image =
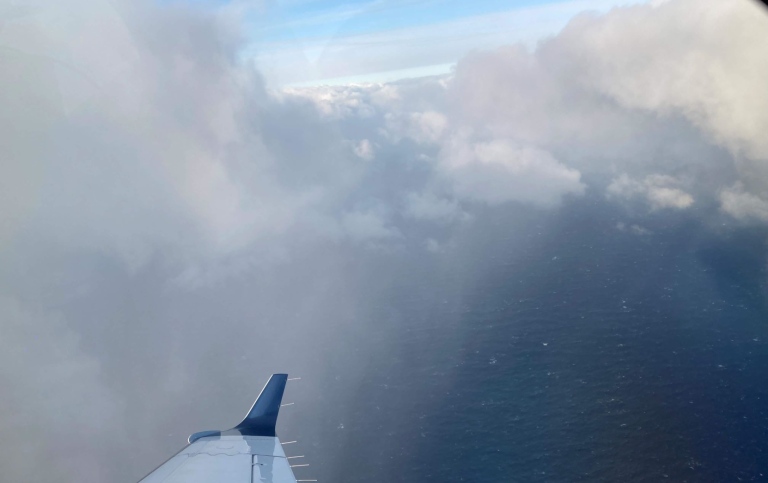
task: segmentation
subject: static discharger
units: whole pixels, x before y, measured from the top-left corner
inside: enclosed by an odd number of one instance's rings
[[[301,479],[295,481],[299,482],[316,482],[319,480],[313,479]],[[310,464],[298,464],[294,465],[290,465],[291,468],[300,467],[308,467]],[[289,460],[291,459],[304,458],[304,454],[295,456],[285,457]],[[288,378],[287,381],[294,381],[301,380],[301,377],[297,377],[293,378]],[[292,402],[290,403],[281,404],[280,407],[291,406],[295,404]],[[289,441],[281,443],[283,445],[295,443],[298,441]]]

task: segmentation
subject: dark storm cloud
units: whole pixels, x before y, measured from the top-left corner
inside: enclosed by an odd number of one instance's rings
[[[691,210],[704,203],[742,220],[768,220],[765,172],[768,101],[760,88],[768,74],[763,48],[768,23],[753,4],[681,0],[581,17],[533,52],[515,46],[468,55],[451,76],[389,84],[266,91],[259,73],[241,55],[240,13],[234,8],[213,12],[146,2],[37,2],[20,11],[12,2],[3,17],[0,128],[0,290],[2,305],[0,427],[16,436],[0,455],[3,470],[17,480],[59,478],[93,482],[133,480],[174,451],[190,432],[233,424],[271,371],[299,372],[307,380],[297,394],[330,416],[320,423],[289,413],[282,420],[288,430],[316,434],[331,426],[334,440],[345,442],[343,402],[353,398],[359,382],[397,347],[392,334],[420,322],[403,316],[410,301],[402,286],[419,295],[425,313],[460,300],[461,280],[435,281],[439,274],[479,273],[488,261],[482,251],[453,256],[484,210],[509,210],[510,228],[523,233],[535,217],[555,213],[564,200],[582,199],[591,189],[613,203],[639,203],[642,214]],[[626,220],[616,232],[652,236],[641,220]],[[447,332],[458,312],[440,312]]]

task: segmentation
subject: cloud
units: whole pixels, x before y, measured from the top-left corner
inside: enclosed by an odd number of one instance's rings
[[[603,17],[583,15],[570,23],[557,38],[542,47],[542,56],[556,58],[560,75],[567,75],[571,82],[607,96],[626,108],[652,111],[664,115],[681,115],[711,136],[712,140],[728,148],[734,153],[757,159],[768,159],[768,142],[761,134],[768,126],[768,96],[757,88],[768,71],[768,64],[760,59],[761,46],[768,40],[767,21],[761,6],[756,2],[714,2],[673,1],[651,6],[639,6],[617,9]]]
[[[189,8],[73,3],[64,14],[59,5],[45,3],[3,32],[3,43],[19,51],[8,59],[27,81],[20,85],[6,75],[8,109],[1,123],[10,140],[2,167],[6,207],[2,213],[5,240],[30,232],[73,248],[119,255],[128,266],[139,267],[161,250],[173,252],[182,265],[195,258],[228,256],[327,220],[328,228],[314,231],[318,237],[344,225],[349,207],[365,199],[369,183],[396,156],[421,177],[374,198],[396,213],[402,199],[417,199],[425,193],[444,192],[452,199],[492,204],[520,202],[553,208],[565,196],[585,193],[584,175],[608,176],[617,165],[629,177],[615,179],[608,190],[618,197],[643,196],[653,209],[687,209],[709,174],[689,176],[691,189],[677,186],[675,170],[686,169],[686,152],[696,149],[734,171],[727,183],[742,182],[744,192],[756,196],[764,186],[764,123],[757,80],[763,79],[759,52],[748,46],[764,36],[765,18],[748,2],[709,9],[706,2],[677,1],[615,9],[604,15],[583,15],[532,51],[518,45],[474,53],[461,60],[453,76],[383,85],[320,87],[267,92],[258,72],[237,56],[244,43],[235,11],[210,12]],[[681,42],[665,41],[683,24],[688,33]],[[717,197],[723,186],[707,186],[703,196]],[[721,145],[728,156],[706,147],[707,142]],[[729,41],[709,47],[727,31]],[[666,159],[650,160],[647,154],[654,150]],[[699,23],[681,21],[690,13]],[[92,29],[89,18],[104,20]]]
[[[445,115],[435,111],[431,111],[403,113],[389,113],[385,116],[386,126],[386,132],[391,136],[393,140],[399,140],[406,137],[423,144],[434,143],[440,140],[446,131],[448,121]]]
[[[276,92],[277,96],[284,98],[293,98],[297,97],[311,101],[325,118],[340,119],[352,116],[364,118],[372,116],[375,111],[368,101],[368,88],[361,86],[349,85],[351,86],[336,86],[332,88],[286,88]]]
[[[3,211],[4,217],[19,217],[16,210],[25,209],[24,224],[51,231],[60,243],[117,253],[131,264],[141,264],[159,244],[184,244],[178,234],[196,229],[213,243],[228,243],[242,225],[257,222],[247,208],[248,196],[236,184],[218,148],[234,141],[237,135],[236,112],[246,99],[236,79],[229,75],[227,51],[211,49],[202,38],[214,36],[225,46],[237,40],[217,20],[180,8],[173,17],[178,21],[166,26],[165,12],[144,18],[140,8],[110,7],[105,3],[73,2],[65,6],[46,2],[2,32],[2,44],[16,50],[4,54],[11,67],[3,79],[10,108],[0,122],[12,145],[6,148],[3,179],[20,181],[35,202],[26,209],[23,202]],[[17,82],[9,72],[18,72],[27,82]]]
[[[764,222],[768,222],[768,202],[761,198],[753,194],[744,191],[744,186],[739,183],[722,191],[720,195],[721,207],[724,212],[740,220],[754,220]]]
[[[652,233],[651,231],[641,226],[636,224],[632,224],[628,225],[623,222],[619,222],[615,225],[617,229],[622,232],[627,232],[631,233],[635,235],[642,236],[651,235]]]
[[[765,35],[766,19],[757,5],[747,2],[710,7],[706,2],[682,0],[617,8],[603,15],[585,14],[576,18],[559,34],[540,43],[534,50],[518,45],[471,53],[458,62],[455,73],[444,78],[386,84],[294,89],[292,95],[311,99],[325,117],[344,124],[362,118],[381,133],[375,143],[410,149],[404,156],[424,161],[422,168],[433,172],[433,181],[455,198],[490,203],[521,201],[553,207],[563,195],[583,194],[584,179],[612,178],[613,199],[643,198],[653,210],[690,208],[699,198],[717,200],[721,191],[734,182],[742,182],[745,191],[756,196],[766,188],[764,167],[762,110],[751,107],[768,101],[757,93],[764,63],[756,46]],[[678,40],[680,24],[688,34]],[[627,179],[616,178],[616,172],[626,173]],[[405,144],[406,140],[420,144],[419,148]],[[685,20],[692,17],[699,19],[700,24]],[[711,43],[726,37],[728,42]]]
[[[46,1],[2,33],[2,41],[13,53],[4,54],[11,68],[4,71],[4,96],[9,107],[0,121],[8,140],[1,171],[7,187],[2,215],[4,239],[29,232],[75,249],[115,254],[135,270],[161,250],[172,251],[182,264],[194,258],[225,256],[284,233],[314,211],[322,212],[355,176],[356,157],[333,131],[313,121],[318,115],[289,100],[268,97],[258,72],[236,58],[241,41],[239,27],[225,10],[218,14],[181,6],[155,7],[144,4],[71,3],[66,6]],[[298,144],[292,136],[295,128],[304,130]],[[357,153],[369,157],[370,149]]]
[[[693,196],[674,186],[679,184],[679,180],[667,175],[649,175],[641,181],[634,180],[623,174],[612,181],[606,190],[609,197],[631,199],[637,197],[643,197],[654,210],[667,208],[678,209],[688,208],[694,204]]]
[[[439,197],[431,193],[418,194],[412,193],[406,199],[406,205],[404,213],[408,217],[419,220],[428,220],[438,222],[449,223],[456,220],[466,219],[469,215],[463,211],[456,200]]]
[[[3,388],[0,404],[7,416],[0,418],[0,429],[14,440],[14,451],[3,451],[0,457],[7,478],[14,480],[44,480],[48,474],[57,473],[64,475],[82,474],[85,481],[98,482],[108,477],[98,458],[103,457],[99,441],[119,431],[125,422],[120,400],[108,389],[98,360],[83,352],[79,337],[60,316],[31,310],[12,298],[4,297],[0,299],[3,310],[0,322],[3,338],[0,354],[0,384]],[[68,442],[60,446],[56,457],[48,458],[45,465],[40,465],[40,455],[46,453],[51,439]],[[71,434],[76,427],[78,438],[72,438]]]
[[[569,194],[581,195],[585,187],[580,181],[580,173],[561,164],[550,154],[545,151],[531,147],[521,147],[507,141],[497,140],[489,142],[468,142],[462,139],[452,141],[443,148],[440,167],[443,175],[447,177],[457,195],[465,199],[494,204],[516,201],[543,206],[552,206],[557,204],[564,195]]]
[[[373,146],[369,140],[363,138],[354,148],[354,153],[359,157],[364,160],[369,161],[373,159],[375,155]]]
[[[347,236],[355,241],[372,242],[396,238],[400,237],[399,232],[394,227],[388,226],[382,214],[374,211],[353,211],[345,214],[342,218],[342,225]]]
[[[556,206],[564,195],[581,195],[585,188],[579,171],[560,162],[552,154],[530,142],[519,142],[508,136],[485,133],[486,128],[472,125],[462,114],[452,111],[448,105],[465,94],[456,91],[456,80],[440,78],[383,85],[309,87],[302,89],[290,88],[283,94],[311,102],[326,119],[339,123],[342,129],[359,132],[360,123],[370,123],[373,132],[366,133],[366,141],[374,137],[377,145],[387,146],[389,150],[408,149],[398,157],[409,159],[408,167],[428,172],[430,179],[419,188],[429,193],[437,185],[457,199],[495,205],[508,202],[522,202],[544,207]],[[354,106],[354,109],[336,109],[332,106]],[[420,193],[412,193],[417,200]]]

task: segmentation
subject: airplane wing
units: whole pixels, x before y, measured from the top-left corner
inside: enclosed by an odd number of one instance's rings
[[[192,434],[189,438],[189,445],[157,468],[143,479],[139,483],[294,483],[298,481],[317,481],[315,480],[296,480],[281,443],[275,433],[275,426],[287,379],[287,374],[273,374],[241,423],[228,431],[205,431]]]

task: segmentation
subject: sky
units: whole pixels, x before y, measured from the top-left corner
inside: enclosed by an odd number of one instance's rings
[[[281,419],[283,431],[318,432],[320,421],[344,429],[338,413],[397,347],[394,330],[419,320],[402,321],[389,302],[403,280],[443,291],[428,302],[440,307],[470,285],[461,267],[489,264],[486,252],[464,252],[463,236],[485,237],[475,222],[494,209],[510,213],[509,232],[526,233],[530,216],[547,219],[578,200],[598,199],[625,211],[614,233],[652,237],[649,218],[686,216],[713,230],[768,225],[768,95],[763,87],[768,74],[768,15],[752,1],[673,0],[613,8],[592,2],[531,4],[516,11],[500,10],[500,3],[475,2],[477,10],[460,10],[460,3],[431,18],[423,3],[380,4],[263,4],[268,25],[258,23],[253,5],[135,1],[5,2],[0,3],[0,106],[0,420],[0,432],[17,436],[1,441],[0,463],[8,480],[134,481],[181,446],[190,432],[230,426],[249,405],[271,372],[288,372],[303,377],[296,398],[317,403]],[[454,63],[449,73],[385,83],[339,84],[318,81]],[[343,459],[315,445],[314,452],[335,472]],[[457,320],[445,316],[440,329],[449,334]],[[423,12],[406,21],[398,9]],[[312,60],[308,65],[294,59],[297,52]],[[531,30],[515,31],[522,17]],[[431,41],[413,46],[415,34]],[[307,34],[286,34],[281,25]]]
[[[644,3],[640,0],[573,0],[569,1],[539,0],[508,2],[484,0],[474,2],[421,0],[393,0],[389,1],[284,1],[268,2],[250,11],[247,30],[253,46],[243,55],[255,58],[269,86],[335,84],[390,81],[403,78],[447,73],[460,57],[472,50],[492,48],[507,44],[521,42],[531,47],[542,38],[556,34],[574,15],[585,12],[604,12],[614,6]]]

